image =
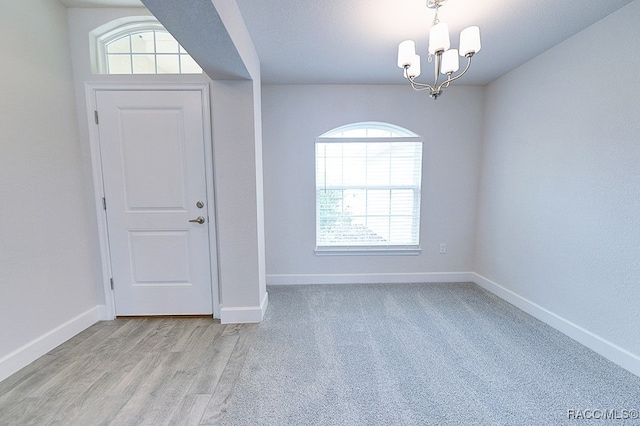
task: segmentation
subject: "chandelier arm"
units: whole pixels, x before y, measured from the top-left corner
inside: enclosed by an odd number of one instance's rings
[[[429,90],[432,91],[434,90],[434,87],[428,84],[415,81],[415,77],[411,76],[408,75],[408,71],[409,67],[408,65],[404,67],[404,75],[409,81],[413,89],[417,91]]]
[[[472,54],[467,56],[468,61],[466,66],[464,70],[459,74],[453,77],[449,76],[447,80],[443,82],[437,87],[437,91],[440,91],[444,86],[444,88],[448,87],[450,83],[458,79],[464,75],[468,70],[470,67]]]
[[[417,91],[421,91],[428,90],[433,91],[434,87],[428,84],[415,81],[414,77],[409,77],[408,79],[413,89]]]

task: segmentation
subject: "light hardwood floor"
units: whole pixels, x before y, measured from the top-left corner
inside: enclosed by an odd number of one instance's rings
[[[0,383],[0,425],[212,425],[220,422],[249,347],[255,338],[257,325],[222,325],[216,320],[204,318],[141,318],[99,322]]]

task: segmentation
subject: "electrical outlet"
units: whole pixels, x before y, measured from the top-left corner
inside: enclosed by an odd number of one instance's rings
[[[440,243],[439,253],[442,254],[446,254],[446,243]]]

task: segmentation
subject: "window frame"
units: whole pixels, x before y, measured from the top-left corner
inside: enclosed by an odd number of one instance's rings
[[[204,71],[200,73],[157,73],[157,60],[158,52],[154,51],[153,55],[156,63],[156,73],[140,74],[133,73],[129,74],[109,74],[107,45],[123,37],[148,32],[163,32],[170,34],[162,24],[153,16],[136,16],[117,19],[99,27],[89,33],[90,40],[92,67],[92,74],[109,75],[116,75],[120,76],[127,75],[202,75]],[[178,42],[180,49],[176,55],[186,55],[190,56],[182,46]],[[186,52],[181,54],[180,50]],[[129,55],[134,54],[130,52]]]
[[[339,127],[329,131],[316,138],[314,146],[314,159],[316,204],[315,209],[315,255],[419,255],[422,251],[420,244],[421,200],[422,174],[422,169],[424,150],[424,143],[422,138],[409,130],[387,123],[377,122],[361,122]],[[388,143],[391,142],[409,142],[421,144],[419,164],[418,185],[381,185],[377,186],[359,185],[358,188],[366,191],[372,189],[392,190],[397,189],[405,190],[410,189],[414,191],[413,199],[415,204],[412,211],[415,229],[414,233],[417,238],[416,244],[343,244],[319,245],[320,235],[320,213],[318,169],[319,162],[318,157],[318,144],[331,143]],[[350,131],[368,129],[382,130],[390,132],[391,136],[355,137],[346,137],[337,135]],[[323,189],[343,191],[355,187],[351,185],[336,185],[326,186],[326,181]],[[392,217],[390,212],[388,217]]]

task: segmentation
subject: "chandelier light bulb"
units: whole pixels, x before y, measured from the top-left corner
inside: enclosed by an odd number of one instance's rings
[[[439,51],[445,51],[449,49],[450,43],[448,27],[446,23],[439,23],[432,27],[430,31],[429,40],[429,53],[434,54]]]
[[[416,55],[415,48],[415,42],[412,40],[405,40],[399,44],[398,51],[398,67],[403,68],[407,66],[411,66],[413,60]]]
[[[469,54],[474,54],[480,51],[481,47],[479,27],[477,26],[471,26],[462,30],[460,34],[460,47],[459,45],[460,56],[466,56]]]
[[[410,66],[407,70],[405,74],[405,78],[414,78],[419,76],[421,72],[421,68],[420,57],[419,55],[415,54]]]
[[[445,51],[442,57],[441,73],[446,75],[447,74],[456,72],[459,68],[458,53],[458,49],[452,49]]]

